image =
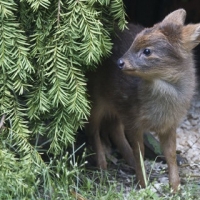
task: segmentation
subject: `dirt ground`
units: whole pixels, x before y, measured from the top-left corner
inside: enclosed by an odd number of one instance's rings
[[[188,114],[181,125],[177,130],[177,150],[179,150],[180,151],[182,156],[183,156],[188,159],[188,163],[193,169],[195,165],[197,167],[197,171],[196,171],[200,176],[200,93],[197,93],[194,98],[192,102],[191,108],[188,113]]]
[[[194,97],[192,102],[191,107],[186,117],[183,121],[179,128],[177,130],[177,149],[184,158],[186,158],[188,163],[180,167],[180,177],[181,175],[183,182],[186,178],[186,176],[192,178],[190,179],[196,180],[197,184],[200,185],[200,86],[197,91],[198,91]]]

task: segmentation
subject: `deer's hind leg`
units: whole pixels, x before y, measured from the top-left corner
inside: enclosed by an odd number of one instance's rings
[[[110,119],[106,120],[106,121],[103,125],[102,132],[108,134],[111,141],[116,146],[120,153],[123,157],[127,163],[135,169],[135,166],[133,152],[125,136],[124,129],[124,127],[121,121],[118,117],[119,116],[112,116]],[[105,137],[103,134],[102,137]],[[106,136],[107,138],[107,135]]]
[[[106,160],[105,153],[100,136],[100,129],[102,118],[103,118],[104,110],[100,108],[96,107],[95,107],[91,110],[91,114],[89,118],[89,122],[90,123],[86,124],[86,132],[88,139],[89,143],[92,147],[95,153],[96,163],[97,167],[101,169],[107,169],[107,164]]]

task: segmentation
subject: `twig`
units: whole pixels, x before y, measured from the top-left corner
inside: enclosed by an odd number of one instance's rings
[[[184,174],[179,176],[184,177],[190,178],[188,177],[195,178],[199,178],[200,176],[199,174]]]
[[[87,200],[87,199],[83,197],[79,194],[76,192],[72,190],[70,191],[72,195],[72,196],[76,198],[78,200]]]
[[[57,21],[57,27],[59,25],[60,21],[60,0],[58,0],[58,8]]]
[[[193,145],[197,143],[200,139],[200,135],[196,140],[197,141],[194,141],[192,145],[188,146],[190,147],[186,149],[183,153],[184,154],[185,154],[190,150],[188,149],[192,149]]]
[[[5,114],[4,114],[1,119],[0,123],[0,127],[1,129],[5,121]]]

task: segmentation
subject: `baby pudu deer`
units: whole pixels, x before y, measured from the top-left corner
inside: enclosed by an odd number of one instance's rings
[[[97,166],[103,169],[107,169],[107,163],[105,157],[105,153],[102,142],[106,137],[113,141],[127,162],[135,168],[137,179],[141,187],[145,187],[145,182],[142,171],[140,159],[140,152],[144,157],[143,133],[146,131],[155,131],[159,137],[161,146],[168,165],[169,173],[169,182],[174,192],[176,192],[180,183],[177,164],[176,163],[176,129],[182,119],[186,114],[195,90],[195,70],[192,49],[200,43],[200,24],[194,24],[184,25],[186,14],[185,10],[179,9],[166,16],[163,21],[155,25],[151,28],[142,28],[131,24],[127,25],[130,29],[118,34],[118,37],[114,41],[113,54],[98,68],[96,72],[89,76],[89,80],[88,87],[92,102],[92,106],[91,115],[86,129],[90,141],[93,145],[96,156]],[[105,133],[107,127],[107,133]]]

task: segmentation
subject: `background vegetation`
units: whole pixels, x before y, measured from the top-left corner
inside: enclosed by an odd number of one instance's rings
[[[0,0],[0,16],[1,20],[0,29],[0,199],[71,199],[70,188],[77,184],[77,178],[82,168],[75,163],[74,154],[70,155],[66,152],[66,147],[73,144],[75,134],[78,128],[83,126],[89,114],[90,107],[87,98],[85,72],[94,69],[104,56],[109,56],[112,46],[110,36],[116,23],[122,30],[125,25],[125,16],[122,0]],[[44,151],[53,154],[47,162],[43,155]],[[48,148],[44,145],[48,143]]]

